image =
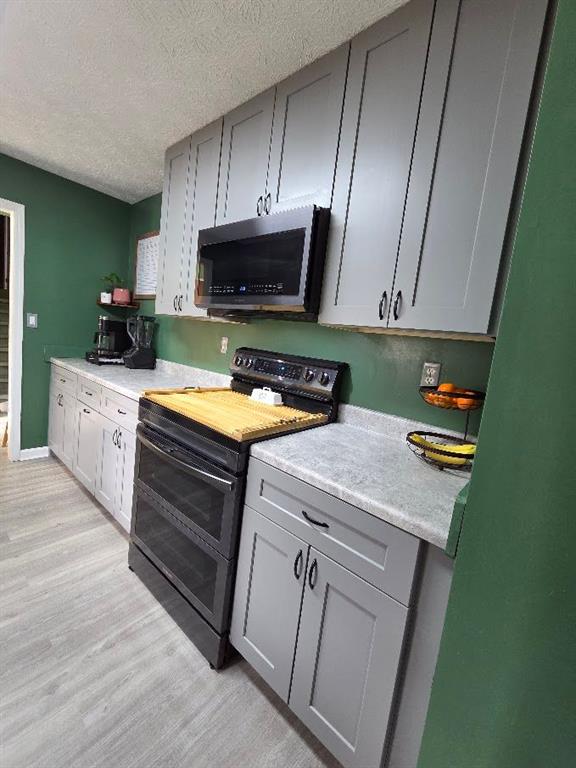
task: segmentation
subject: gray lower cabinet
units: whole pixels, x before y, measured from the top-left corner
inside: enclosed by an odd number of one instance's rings
[[[298,716],[344,765],[357,768],[377,768],[381,764],[398,671],[408,612],[407,608],[319,552],[310,549],[290,699],[290,706]]]
[[[329,208],[331,204],[347,71],[349,48],[348,42],[277,85],[267,190],[266,210],[273,212],[311,204]]]
[[[262,212],[267,181],[270,141],[274,109],[275,88],[272,88],[239,107],[224,117],[217,212],[217,223],[221,224],[254,217]]]
[[[167,150],[165,157],[164,178],[163,186],[156,301],[156,313],[177,315],[181,284],[181,268],[184,252],[184,238],[186,215],[186,199],[191,139],[188,137]]]
[[[95,484],[95,495],[97,499],[123,527],[126,531],[130,531],[135,454],[135,436],[120,425],[101,415],[100,422],[99,448]]]
[[[48,440],[50,449],[70,470],[73,466],[75,434],[76,406],[76,400],[68,393],[56,388],[52,387],[50,398],[49,421],[49,435]]]
[[[414,0],[352,40],[347,87],[334,192],[326,269],[320,318],[322,322],[356,326],[385,326],[392,288],[401,229],[404,203],[410,172],[410,166],[435,0]]]
[[[389,327],[481,333],[492,332],[490,320],[505,237],[548,0],[450,0],[439,4],[431,47],[431,59],[422,99],[421,112],[389,320]],[[450,58],[452,39],[455,45]]]
[[[249,468],[230,636],[233,645],[340,761],[349,768],[380,768],[390,730],[391,714],[395,699],[406,625],[413,599],[413,586],[421,545],[418,539],[252,457]]]
[[[100,415],[96,410],[85,405],[77,400],[76,405],[75,441],[72,471],[81,482],[94,494],[96,486],[96,474],[101,435],[100,420]]]
[[[284,701],[288,701],[294,650],[298,628],[303,579],[305,574],[307,545],[295,536],[248,507],[244,509],[234,604],[230,636],[233,644]]]

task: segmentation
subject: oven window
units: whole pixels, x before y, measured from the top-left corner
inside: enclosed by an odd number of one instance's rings
[[[227,492],[219,489],[179,467],[171,461],[160,458],[142,443],[140,443],[140,461],[138,471],[138,479],[155,492],[163,499],[178,510],[184,517],[219,542],[221,538],[224,512],[230,496]]]
[[[139,494],[136,501],[134,533],[149,549],[152,553],[210,612],[214,613],[214,606],[218,564],[216,555],[212,556],[196,544],[194,540],[183,534],[177,526],[169,521],[169,514],[163,515],[146,499]]]
[[[300,228],[291,230],[256,236],[239,240],[204,245],[200,248],[198,262],[197,289],[199,296],[231,296],[270,295],[299,296],[304,244],[306,229]]]

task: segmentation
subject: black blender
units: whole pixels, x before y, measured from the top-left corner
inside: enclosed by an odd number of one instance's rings
[[[155,369],[156,357],[152,344],[156,322],[154,317],[138,315],[139,316],[127,318],[127,331],[132,341],[132,345],[128,351],[124,353],[123,358],[126,367],[134,369]]]

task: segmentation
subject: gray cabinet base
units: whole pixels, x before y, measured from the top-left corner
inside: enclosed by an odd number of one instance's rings
[[[128,563],[131,570],[135,573],[187,636],[193,638],[194,644],[205,657],[213,668],[217,669],[222,667],[234,652],[229,643],[227,635],[221,636],[213,630],[210,626],[191,605],[158,570],[144,554],[131,542],[129,548],[129,554]]]

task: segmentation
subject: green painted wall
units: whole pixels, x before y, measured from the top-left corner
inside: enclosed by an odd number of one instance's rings
[[[129,233],[129,205],[85,187],[0,154],[0,197],[25,205],[25,268],[24,311],[38,313],[39,327],[35,330],[24,328],[23,353],[21,447],[28,448],[47,445],[49,367],[45,362],[45,354],[76,354],[90,347],[99,312],[95,300],[101,288],[100,277],[113,269],[124,276],[126,268],[126,250]]]
[[[486,386],[493,350],[492,343],[417,338],[358,333],[322,327],[316,324],[284,321],[253,321],[246,326],[160,317],[157,339],[158,357],[228,373],[230,353],[238,346],[245,345],[347,361],[351,369],[344,388],[344,400],[351,403],[456,429],[463,429],[464,419],[460,412],[446,412],[426,405],[417,393],[422,363],[426,360],[438,360],[443,362],[443,378],[468,386],[482,389]],[[139,234],[159,228],[161,196],[156,195],[133,206],[131,222],[131,255],[135,252],[136,238]],[[221,335],[229,336],[229,355],[219,354]],[[154,306],[152,301],[143,303],[141,310],[153,315]],[[476,415],[473,428],[477,428],[479,419]]]
[[[576,3],[572,0],[560,1],[508,286],[481,429],[480,440],[456,562],[454,579],[419,768],[572,768],[576,763],[576,276],[576,182],[574,158],[576,139]]]

